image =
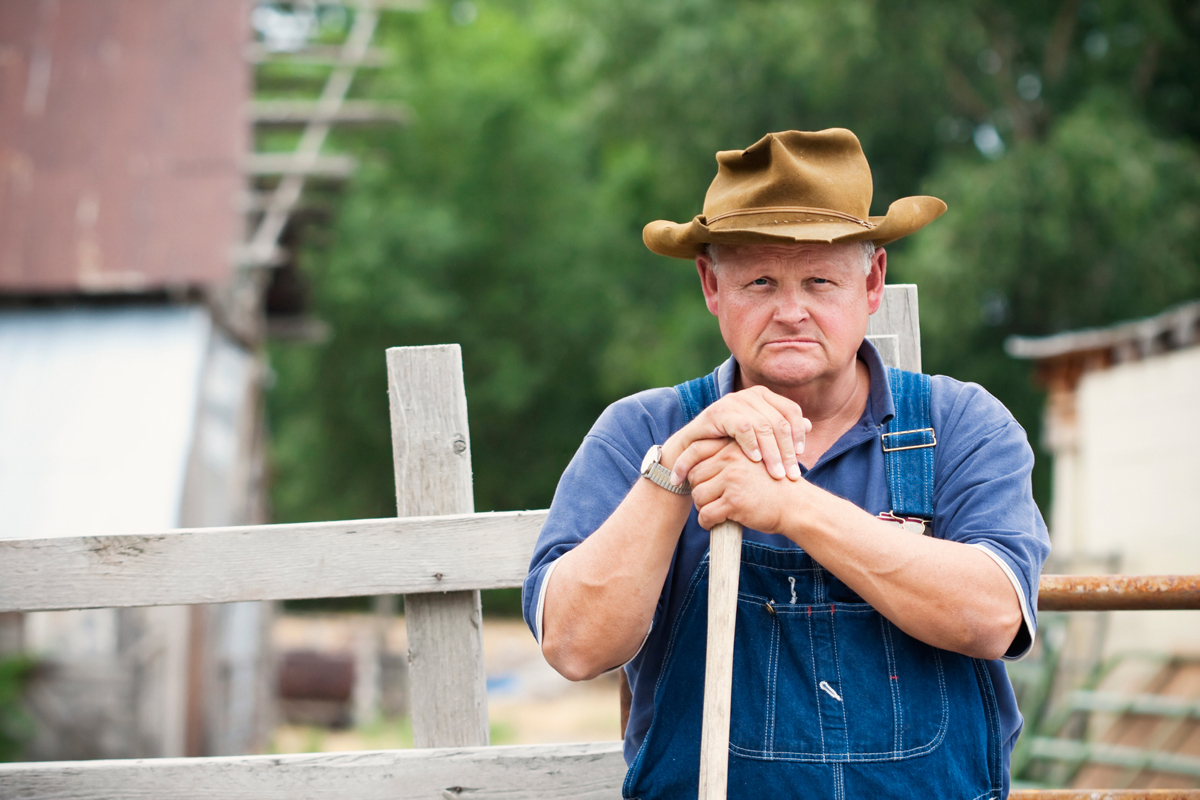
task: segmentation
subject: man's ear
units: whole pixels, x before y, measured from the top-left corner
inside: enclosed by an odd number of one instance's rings
[[[872,259],[870,271],[866,277],[866,284],[869,308],[869,314],[874,314],[879,309],[884,295],[884,291],[887,261],[886,251],[881,247],[875,249]]]
[[[717,290],[718,280],[713,263],[706,253],[701,253],[696,256],[696,265],[708,309],[713,315],[718,315],[718,303]]]

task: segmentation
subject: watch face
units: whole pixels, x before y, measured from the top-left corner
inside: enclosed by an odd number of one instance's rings
[[[652,465],[660,460],[661,448],[659,445],[653,445],[647,452],[643,460],[641,467],[641,474],[646,475]]]

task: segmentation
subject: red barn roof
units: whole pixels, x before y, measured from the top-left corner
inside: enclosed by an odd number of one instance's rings
[[[135,291],[218,284],[230,274],[234,249],[244,234],[236,200],[243,187],[241,166],[250,138],[244,112],[251,79],[242,52],[248,37],[248,8],[242,0],[44,0],[0,3],[0,293]]]

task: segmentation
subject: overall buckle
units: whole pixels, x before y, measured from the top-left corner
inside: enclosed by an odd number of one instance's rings
[[[877,518],[887,522],[895,524],[905,531],[922,535],[930,535],[932,530],[929,524],[932,520],[927,520],[919,517],[905,516],[898,515],[891,511],[880,512]]]
[[[931,427],[905,431],[881,433],[881,445],[884,453],[927,448],[937,446],[935,430]],[[888,447],[888,437],[900,437],[914,434],[929,434],[922,439],[929,439],[913,444],[898,444]]]

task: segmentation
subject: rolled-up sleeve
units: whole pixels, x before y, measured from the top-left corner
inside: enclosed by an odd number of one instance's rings
[[[997,400],[976,384],[935,383],[935,391],[954,392],[934,404],[945,412],[941,420],[935,419],[939,441],[936,472],[934,532],[940,537],[978,547],[996,562],[1012,584],[1020,604],[1024,624],[1005,656],[1009,660],[1022,658],[1032,647],[1036,632],[1037,589],[1042,567],[1050,548],[1046,525],[1033,499],[1031,479],[1034,457],[1025,431]]]
[[[640,474],[640,460],[651,444],[664,442],[679,422],[678,402],[673,391],[668,389],[643,392],[613,404],[601,415],[576,452],[560,480],[545,524],[539,535],[522,592],[524,618],[534,636],[541,642],[546,586],[558,560],[601,526],[621,503]]]

